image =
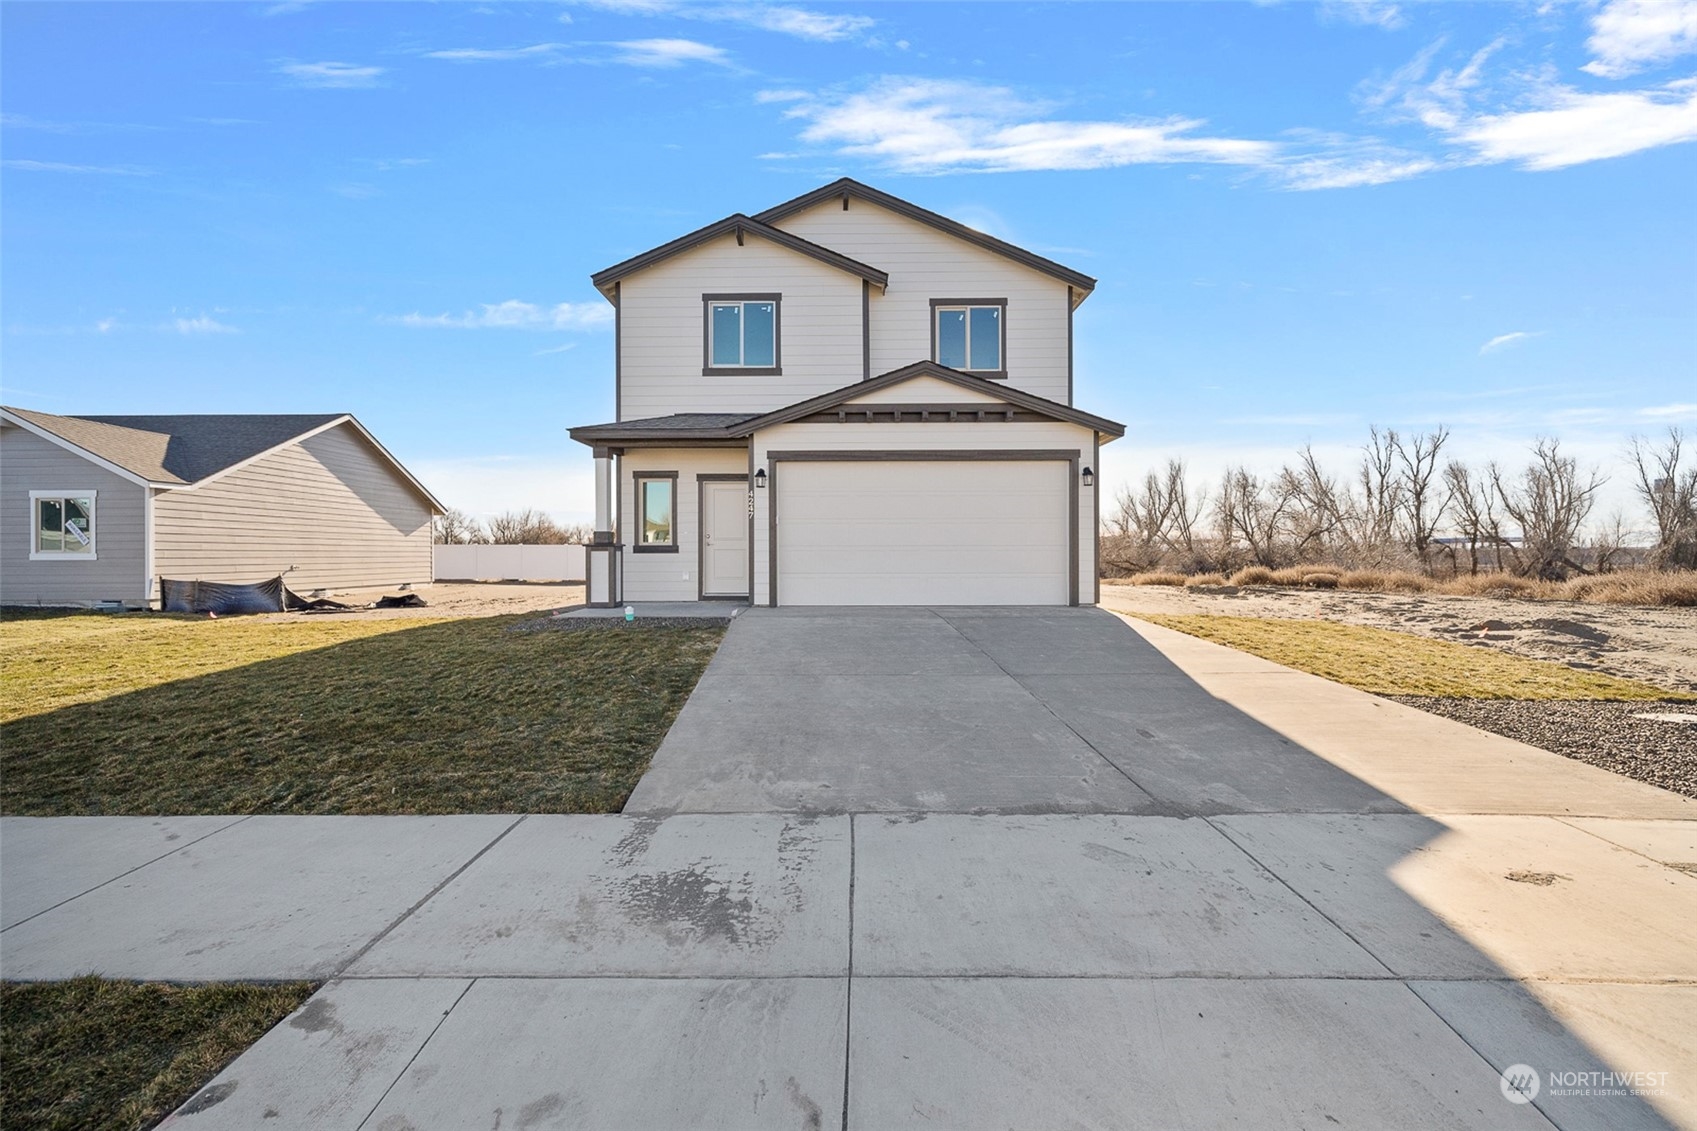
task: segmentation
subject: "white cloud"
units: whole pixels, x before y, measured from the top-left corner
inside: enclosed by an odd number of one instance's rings
[[[687,62],[702,62],[729,66],[729,60],[724,49],[691,40],[675,38],[656,38],[620,42],[613,44],[622,51],[615,61],[634,66],[662,68],[675,67]]]
[[[555,43],[541,43],[525,47],[484,49],[480,48],[464,48],[448,49],[426,52],[424,57],[452,61],[503,61],[558,57],[559,53],[566,49],[566,45]]]
[[[1697,420],[1697,403],[1675,403],[1673,404],[1646,407],[1638,410],[1638,415],[1659,420],[1681,420],[1686,419]]]
[[[1323,0],[1319,8],[1323,19],[1332,19],[1363,26],[1377,27],[1386,30],[1397,30],[1406,25],[1406,16],[1398,4],[1384,0]]]
[[[1586,45],[1595,58],[1581,69],[1604,78],[1619,78],[1697,50],[1697,0],[1611,0],[1592,16],[1592,33]]]
[[[763,90],[756,93],[755,101],[760,104],[791,102],[807,99],[811,97],[809,91],[795,89],[778,89],[774,90]]]
[[[354,89],[375,87],[386,69],[378,66],[366,66],[330,61],[312,63],[286,63],[277,67],[277,72],[293,79],[297,85],[310,88],[329,89]]]
[[[712,4],[686,3],[681,0],[578,0],[586,6],[627,15],[661,16],[704,21],[738,23],[764,30],[818,42],[834,42],[852,37],[872,27],[876,21],[869,17],[848,14],[826,13],[788,6],[757,4]]]
[[[24,171],[123,176],[150,176],[154,174],[152,170],[131,166],[111,166],[91,165],[21,159],[8,159],[0,163],[8,168]]]
[[[785,115],[807,122],[800,136],[807,142],[836,145],[842,154],[876,159],[901,172],[918,173],[953,171],[993,172],[1056,169],[1091,169],[1143,163],[1207,162],[1246,165],[1264,165],[1276,155],[1278,147],[1270,142],[1194,135],[1204,121],[1176,117],[1154,120],[1072,121],[1049,118],[1049,107],[1018,98],[1010,89],[961,80],[885,77],[859,93],[810,97],[795,104]]]
[[[385,320],[412,327],[431,328],[481,328],[547,330],[585,330],[609,325],[613,319],[612,308],[602,303],[560,303],[548,306],[515,300],[509,300],[495,304],[482,304],[480,310],[454,315],[446,313],[429,316],[416,312]]]
[[[1479,354],[1484,355],[1523,341],[1532,337],[1538,336],[1538,332],[1515,331],[1493,337],[1479,348]]]
[[[239,333],[237,328],[221,323],[205,314],[191,318],[177,318],[167,326],[182,335],[195,336]],[[100,332],[104,333],[112,327],[108,321],[99,326]]]
[[[1550,170],[1697,139],[1697,79],[1687,79],[1649,90],[1591,94],[1559,86],[1543,92],[1541,108],[1480,116],[1457,124],[1451,134],[1473,148],[1481,159],[1492,162],[1515,161],[1530,170]]]

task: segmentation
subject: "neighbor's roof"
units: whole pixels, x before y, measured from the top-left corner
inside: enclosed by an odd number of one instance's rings
[[[592,445],[673,439],[708,440],[741,440],[764,428],[786,423],[854,401],[866,394],[920,377],[936,378],[974,392],[991,394],[1007,404],[1053,419],[1086,426],[1114,439],[1124,435],[1125,425],[1010,386],[1004,381],[994,381],[945,367],[932,361],[920,361],[770,412],[749,414],[689,413],[576,427],[568,430],[573,440]]]
[[[1081,292],[1074,305],[1097,286],[1096,279],[1044,257],[850,178],[841,179],[756,214],[755,221],[776,225],[790,216],[827,201],[854,198],[870,202],[1063,281]]]
[[[740,245],[745,234],[752,234],[883,287],[888,285],[888,275],[884,272],[808,240],[739,213],[728,217],[591,275],[592,284],[610,298],[609,287],[624,277],[728,234],[735,234]]]
[[[81,453],[127,477],[156,487],[189,488],[251,461],[275,449],[340,424],[349,423],[440,511],[441,505],[351,414],[221,414],[64,416],[4,406],[0,414],[27,429]]]

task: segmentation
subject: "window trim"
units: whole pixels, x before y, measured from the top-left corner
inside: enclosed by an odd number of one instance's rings
[[[994,298],[934,298],[930,300],[930,336],[931,342],[930,357],[935,364],[942,364],[938,355],[938,321],[939,311],[944,308],[975,307],[1000,307],[1000,368],[993,370],[962,369],[957,371],[992,380],[1005,380],[1008,376],[1008,330],[1007,297]],[[968,321],[968,334],[970,342],[970,315]]]
[[[704,293],[702,297],[703,357],[702,376],[782,376],[782,293]],[[711,316],[713,303],[739,303],[756,302],[772,302],[774,309],[774,322],[773,365],[769,367],[719,366],[712,365]]]
[[[638,470],[632,472],[633,490],[633,520],[631,530],[631,549],[633,553],[680,553],[678,484],[679,472],[675,470]],[[671,541],[667,544],[648,544],[641,542],[644,513],[643,481],[669,481],[671,494]]]
[[[42,489],[30,491],[30,542],[29,561],[98,561],[98,491],[94,489]],[[79,499],[86,498],[90,501],[91,528],[90,533],[91,546],[88,552],[62,551],[44,551],[39,549],[39,515],[38,500],[45,499],[63,500],[69,498]]]

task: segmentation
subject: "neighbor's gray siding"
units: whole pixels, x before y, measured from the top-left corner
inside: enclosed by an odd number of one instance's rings
[[[0,604],[84,604],[104,600],[138,601],[144,598],[145,570],[143,558],[144,488],[17,426],[0,426]],[[96,490],[95,530],[96,560],[30,560],[32,517],[29,497],[31,490]]]
[[[345,424],[276,451],[199,489],[163,492],[155,503],[155,563],[158,574],[167,578],[246,582],[265,580],[295,566],[286,583],[297,592],[430,583],[432,579],[431,515],[429,506],[353,428]]]

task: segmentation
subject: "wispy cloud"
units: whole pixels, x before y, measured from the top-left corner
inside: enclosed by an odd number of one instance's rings
[[[871,28],[877,22],[870,17],[840,13],[828,13],[790,6],[758,4],[713,4],[691,3],[680,0],[578,0],[582,6],[628,15],[669,17],[701,21],[736,23],[812,41],[833,42],[851,38]]]
[[[1322,0],[1320,10],[1321,18],[1387,30],[1398,30],[1407,24],[1406,16],[1399,4],[1382,0]]]
[[[179,334],[187,336],[199,336],[240,333],[237,328],[220,322],[206,315],[202,315],[191,318],[176,318],[167,326]],[[102,326],[100,332],[107,332],[108,327]]]
[[[1664,420],[1697,419],[1697,403],[1675,403],[1664,405],[1646,407],[1638,410],[1638,415],[1649,418]]]
[[[834,146],[842,154],[876,160],[902,173],[936,173],[950,171],[998,172],[1049,169],[1092,169],[1146,163],[1202,162],[1261,166],[1275,157],[1278,147],[1265,141],[1198,135],[1205,121],[1183,117],[1112,121],[1068,120],[1054,117],[1050,106],[1018,97],[1010,88],[965,81],[886,76],[859,93],[807,95],[794,101],[784,116],[805,122],[800,136],[805,142]]]
[[[1514,331],[1493,337],[1482,345],[1479,350],[1480,355],[1488,354],[1524,341],[1533,337],[1539,336],[1541,332]]]
[[[7,159],[0,163],[5,167],[21,171],[56,173],[122,176],[154,176],[154,170],[128,165],[114,166],[81,164],[25,159]]]
[[[1472,148],[1481,159],[1491,162],[1515,161],[1528,170],[1547,170],[1627,155],[1662,146],[1697,140],[1697,79],[1685,79],[1649,90],[1589,94],[1565,87],[1551,87],[1540,94],[1540,108],[1478,116],[1457,125],[1452,136]]]
[[[726,52],[720,48],[688,39],[668,38],[656,38],[620,42],[613,44],[619,51],[615,61],[638,67],[669,68],[676,67],[688,62],[699,62],[729,66],[730,61]]]
[[[481,305],[480,309],[457,315],[446,313],[431,316],[416,312],[384,320],[401,325],[420,328],[559,330],[588,330],[610,325],[614,319],[612,309],[603,303],[560,303],[550,306],[514,300]]]
[[[548,42],[523,47],[501,48],[457,48],[425,52],[426,58],[465,62],[482,61],[504,61],[557,59],[568,46],[564,44]]]
[[[1592,33],[1586,45],[1595,58],[1581,69],[1598,77],[1617,79],[1697,50],[1697,0],[1610,0],[1591,17]]]
[[[284,63],[276,67],[277,72],[291,79],[299,86],[320,89],[362,89],[375,87],[385,71],[384,67],[329,61],[309,63]]]

